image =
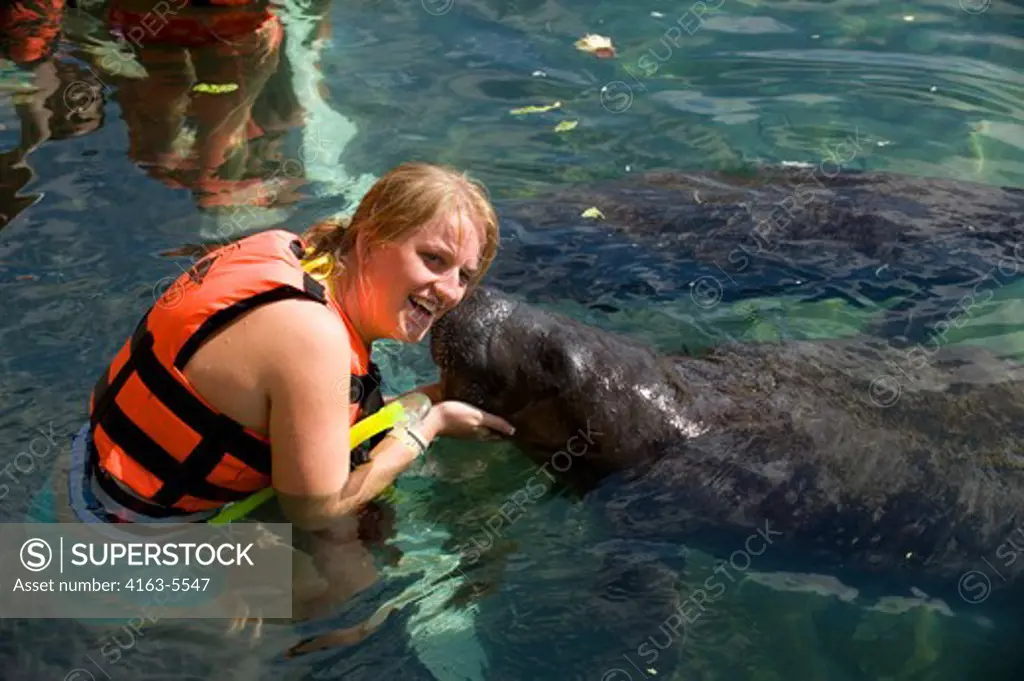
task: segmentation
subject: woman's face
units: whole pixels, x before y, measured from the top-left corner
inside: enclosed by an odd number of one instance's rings
[[[373,248],[361,264],[359,282],[362,331],[372,338],[391,338],[402,342],[418,343],[425,337],[434,321],[460,302],[478,269],[484,230],[464,216],[440,216],[402,241]]]

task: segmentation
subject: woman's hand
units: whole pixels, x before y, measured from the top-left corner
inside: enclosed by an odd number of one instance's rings
[[[423,423],[429,429],[432,436],[446,436],[460,439],[481,440],[494,440],[513,435],[515,431],[514,427],[503,419],[463,402],[448,400],[433,405]]]

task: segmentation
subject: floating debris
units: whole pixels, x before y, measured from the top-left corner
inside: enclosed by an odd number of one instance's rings
[[[554,103],[546,106],[531,106],[523,107],[511,110],[509,113],[513,115],[519,115],[535,113],[543,113],[561,107],[562,104],[559,100]]]
[[[590,207],[581,213],[581,217],[588,218],[601,219],[605,219],[604,214],[596,207]]]
[[[591,53],[600,58],[610,58],[616,55],[615,49],[610,38],[596,34],[588,34],[574,43],[575,47],[579,50],[586,52]]]
[[[568,120],[566,121],[562,121],[557,124],[554,129],[554,132],[565,132],[570,131],[574,129],[578,126],[578,120]]]
[[[195,92],[198,92],[210,94],[224,94],[233,92],[239,89],[239,85],[235,83],[220,84],[206,83],[198,83],[191,89]]]

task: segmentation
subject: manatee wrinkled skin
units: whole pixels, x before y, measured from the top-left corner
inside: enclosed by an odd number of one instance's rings
[[[502,218],[537,227],[583,224],[602,225],[645,243],[669,248],[673,255],[715,264],[730,272],[743,271],[754,258],[793,261],[807,267],[821,259],[850,269],[894,263],[910,268],[935,262],[936,256],[966,264],[969,256],[978,256],[994,264],[1001,257],[1024,257],[1024,189],[882,172],[838,171],[831,166],[806,168],[768,166],[741,172],[705,172],[655,171],[597,184],[563,187],[527,200],[501,202]],[[600,222],[580,217],[589,207],[597,207],[605,217]],[[955,239],[956,249],[938,243]]]
[[[633,536],[683,537],[698,532],[756,533],[770,524],[775,543],[833,565],[870,574],[898,573],[944,584],[990,561],[1008,584],[1024,572],[1024,559],[1008,560],[1006,543],[1024,523],[1024,398],[1021,371],[977,350],[942,349],[923,362],[909,363],[906,355],[872,339],[719,346],[700,356],[664,357],[639,342],[531,306],[488,288],[479,288],[435,325],[430,346],[447,398],[468,401],[509,420],[516,428],[516,442],[543,463],[573,439],[579,452],[582,433],[591,433],[583,454],[574,458],[566,475],[591,490],[613,473],[623,485],[615,511]]]

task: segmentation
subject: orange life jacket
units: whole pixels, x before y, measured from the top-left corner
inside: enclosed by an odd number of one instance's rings
[[[305,246],[298,236],[283,230],[271,230],[249,236],[206,255],[174,281],[152,306],[96,384],[90,400],[90,418],[97,459],[91,467],[99,484],[112,499],[137,512],[158,518],[218,508],[270,486],[271,455],[268,437],[245,427],[211,407],[196,391],[182,371],[203,342],[242,314],[261,305],[287,299],[308,298],[330,306],[348,327],[352,353],[349,417],[350,424],[381,408],[380,374],[344,311],[315,279],[301,267]],[[384,434],[379,435],[352,453],[352,466],[359,465]]]

